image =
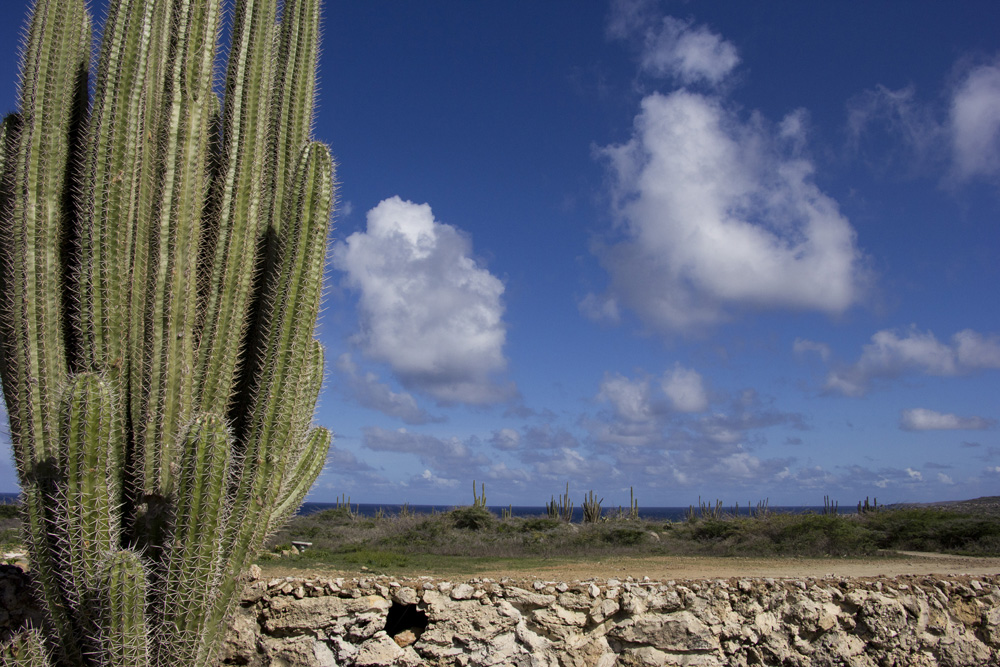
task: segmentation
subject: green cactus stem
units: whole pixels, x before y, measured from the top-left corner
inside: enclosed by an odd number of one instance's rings
[[[213,78],[223,15],[221,0],[110,0],[89,100],[91,21],[84,0],[34,0],[23,54],[19,108],[0,124],[0,374],[22,494],[24,536],[32,564],[31,573],[47,615],[45,628],[23,633],[0,649],[2,664],[202,667],[214,663],[246,571],[267,536],[295,511],[325,464],[331,434],[311,423],[323,378],[324,350],[313,337],[322,293],[323,264],[335,189],[333,159],[327,146],[310,140],[319,31],[319,0],[236,0],[224,86]]]

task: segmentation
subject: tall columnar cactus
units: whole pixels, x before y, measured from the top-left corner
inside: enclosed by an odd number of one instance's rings
[[[222,101],[213,77],[222,9],[218,0],[111,0],[99,50],[93,99],[88,101],[91,36],[86,0],[35,0],[23,54],[19,111],[4,119],[0,134],[0,373],[22,493],[25,539],[48,622],[0,649],[0,664],[209,666],[215,658],[240,590],[240,579],[267,536],[299,505],[324,464],[331,434],[310,424],[323,376],[323,351],[313,334],[319,307],[326,239],[333,200],[333,165],[328,148],[310,140],[319,26],[319,0],[274,0],[237,0]]]

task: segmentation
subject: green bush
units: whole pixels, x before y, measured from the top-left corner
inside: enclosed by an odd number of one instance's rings
[[[865,515],[865,522],[871,529],[879,534],[879,547],[886,549],[897,549],[923,551],[945,551],[976,554],[998,553],[997,545],[1000,541],[1000,521],[993,518],[973,516],[934,508],[906,508]]]
[[[15,519],[19,518],[19,514],[20,508],[19,504],[13,503],[0,503],[0,519]]]
[[[646,531],[641,528],[626,526],[621,527],[612,527],[604,536],[604,540],[611,544],[622,546],[631,546],[638,545],[646,539]]]
[[[456,528],[477,531],[492,527],[497,521],[496,517],[488,510],[485,507],[473,505],[452,510],[449,515],[453,523]]]
[[[562,524],[561,520],[545,517],[534,517],[521,520],[520,527],[520,531],[526,533],[556,531]]]
[[[706,519],[694,525],[692,533],[694,538],[700,540],[722,540],[731,537],[739,532],[739,528],[740,520]]]

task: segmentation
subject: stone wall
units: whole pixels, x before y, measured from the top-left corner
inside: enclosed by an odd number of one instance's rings
[[[904,577],[873,579],[742,579],[658,582],[605,580],[568,583],[476,580],[463,584],[427,579],[293,580],[256,581],[249,587],[226,648],[225,663],[242,665],[405,666],[426,665],[571,667],[653,665],[951,666],[1000,665],[1000,575],[985,577]]]
[[[249,584],[225,647],[223,664],[278,667],[428,665],[554,667],[676,665],[889,666],[1000,665],[1000,575],[985,576],[911,576],[865,579],[826,578],[671,581],[597,580],[571,583],[482,579],[456,583],[427,578],[301,579],[256,580]],[[0,565],[0,638],[13,627],[37,618],[37,610],[24,599],[24,576],[17,569]]]

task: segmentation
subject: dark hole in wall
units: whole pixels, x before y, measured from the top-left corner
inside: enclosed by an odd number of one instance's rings
[[[402,604],[394,602],[388,612],[385,631],[391,638],[406,630],[415,630],[415,634],[419,636],[429,623],[426,613],[418,608],[416,604]]]

